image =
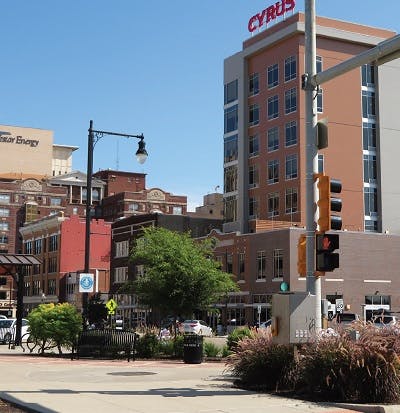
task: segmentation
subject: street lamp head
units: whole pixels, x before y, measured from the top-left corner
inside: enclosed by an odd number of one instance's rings
[[[138,143],[138,149],[136,153],[136,158],[139,163],[142,164],[145,162],[148,156],[148,154],[145,148],[144,136],[142,135],[140,136],[140,140]]]

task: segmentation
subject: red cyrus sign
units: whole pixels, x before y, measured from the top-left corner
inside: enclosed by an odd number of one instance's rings
[[[263,25],[268,23],[274,20],[278,17],[284,15],[284,13],[288,12],[294,9],[295,5],[295,0],[281,0],[272,5],[265,9],[261,12],[251,17],[248,23],[248,28],[249,32],[253,32],[257,29],[260,29]]]

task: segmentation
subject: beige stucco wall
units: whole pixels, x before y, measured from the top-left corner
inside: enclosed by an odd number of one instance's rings
[[[0,134],[0,173],[8,173],[12,172],[19,173],[28,173],[51,176],[52,172],[53,140],[53,131],[48,130],[2,125],[0,125],[0,132],[9,132],[10,135]]]

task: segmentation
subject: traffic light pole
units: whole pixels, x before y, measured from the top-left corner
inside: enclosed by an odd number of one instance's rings
[[[318,157],[316,137],[317,119],[317,100],[316,98],[317,90],[313,85],[306,83],[305,87],[306,153],[306,256],[306,291],[316,296],[315,303],[315,329],[317,333],[322,329],[321,310],[321,282],[320,278],[315,276],[315,234],[316,226],[314,212],[314,207],[316,200],[314,181],[314,173],[318,173]],[[305,68],[307,76],[315,76],[316,72],[316,34],[315,11],[315,0],[305,0]]]
[[[324,83],[363,65],[371,63],[377,65],[383,64],[400,57],[400,35],[395,36],[380,43],[374,47],[322,72],[316,73],[316,29],[315,0],[305,0],[305,71],[303,86],[305,93],[306,114],[305,118],[306,126],[306,192],[306,291],[316,296],[315,315],[315,329],[317,333],[322,329],[321,311],[321,279],[315,275],[315,238],[316,226],[314,212],[316,197],[314,182],[314,173],[318,172],[317,131],[317,104],[316,99],[319,86]]]

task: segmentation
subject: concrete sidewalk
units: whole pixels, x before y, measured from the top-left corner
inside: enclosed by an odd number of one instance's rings
[[[74,360],[52,357],[42,357],[24,354],[20,349],[10,350],[5,346],[0,346],[1,387],[0,398],[4,399],[28,408],[33,412],[54,413],[76,413],[92,411],[96,413],[130,412],[139,413],[280,413],[343,413],[356,411],[370,413],[384,412],[389,413],[400,412],[400,406],[362,406],[315,403],[241,390],[232,386],[232,378],[224,371],[225,367],[223,363],[186,364],[181,361],[136,361]]]

